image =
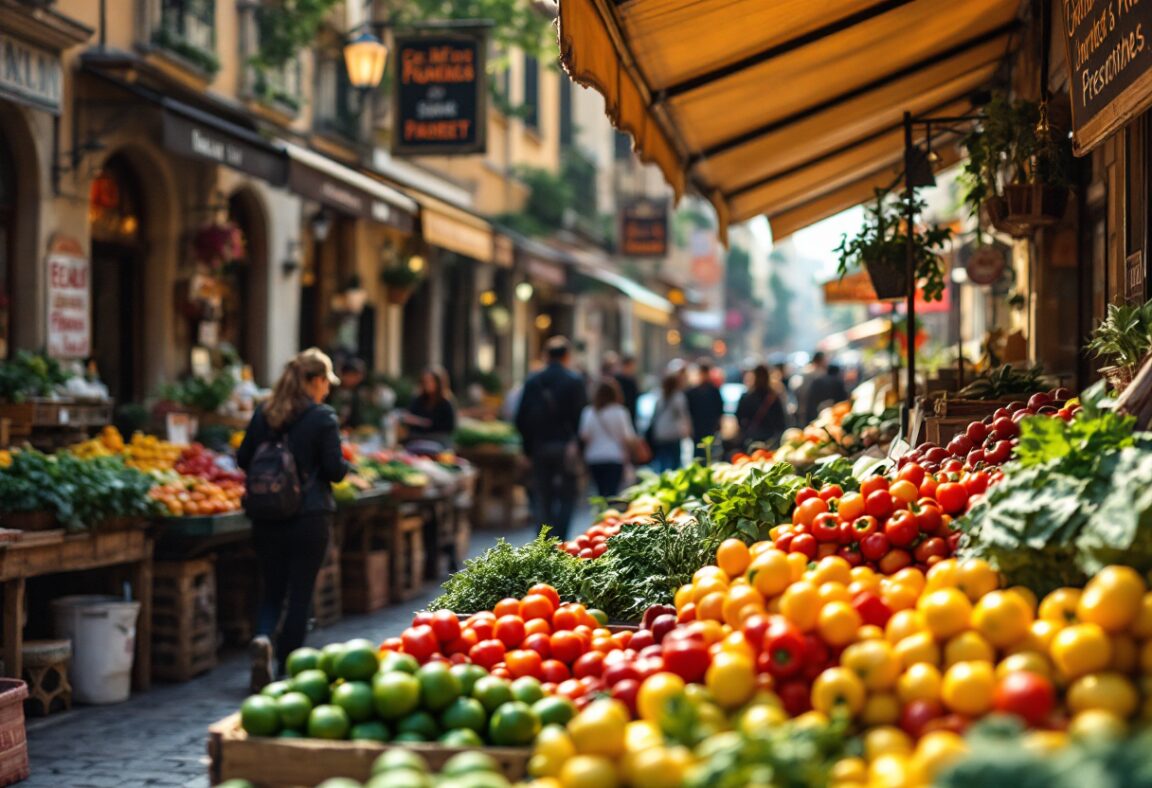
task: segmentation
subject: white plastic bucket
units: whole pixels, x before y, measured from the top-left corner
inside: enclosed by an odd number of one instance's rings
[[[74,699],[80,703],[95,704],[121,703],[130,697],[137,624],[141,603],[104,595],[77,595],[60,598],[52,601],[56,637],[71,639],[73,647],[70,675]]]

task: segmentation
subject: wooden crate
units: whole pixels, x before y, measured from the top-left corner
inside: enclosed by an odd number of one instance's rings
[[[390,572],[392,588],[391,598],[393,602],[407,601],[419,595],[423,587],[425,564],[425,552],[423,536],[424,519],[419,514],[398,517],[392,525],[392,534],[390,554],[392,563]]]
[[[341,562],[342,600],[344,613],[366,614],[380,609],[388,605],[390,597],[390,585],[389,581],[390,555],[387,550],[375,550],[362,553],[342,553]]]
[[[317,627],[327,627],[336,623],[342,618],[341,583],[341,568],[340,551],[336,546],[332,546],[317,577],[313,598],[313,618]]]
[[[30,436],[35,422],[35,406],[31,403],[5,403],[0,403],[0,417],[8,421],[8,441],[17,442]]]
[[[167,681],[183,682],[217,666],[217,604],[215,566],[209,558],[197,560],[155,562],[153,576],[153,615],[152,636],[153,658],[152,672],[154,678]]]
[[[946,446],[952,438],[964,432],[974,419],[970,417],[927,417],[925,421],[925,440],[940,446]]]
[[[254,618],[260,593],[259,574],[254,553],[249,549],[224,551],[219,552],[216,564],[218,611],[218,624],[225,645],[246,646],[254,634]]]
[[[261,788],[294,788],[298,786],[314,786],[334,777],[345,777],[364,782],[370,778],[372,763],[382,754],[396,746],[367,742],[328,741],[315,739],[286,739],[266,737],[248,737],[240,726],[238,712],[209,727],[210,782],[214,785],[229,779],[247,779]],[[504,747],[460,748],[429,744],[411,743],[402,747],[424,757],[434,771],[438,771],[449,758],[462,752],[479,750],[495,759],[505,777],[512,781],[525,778],[531,749]]]

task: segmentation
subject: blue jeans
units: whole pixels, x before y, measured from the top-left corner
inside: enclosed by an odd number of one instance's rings
[[[682,442],[678,440],[673,442],[655,442],[652,447],[653,454],[652,469],[661,474],[665,471],[679,469],[682,463]]]

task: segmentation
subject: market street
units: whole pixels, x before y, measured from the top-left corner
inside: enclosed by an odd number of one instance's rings
[[[160,685],[121,704],[98,707],[78,707],[73,711],[29,721],[28,732],[32,775],[22,785],[32,788],[142,788],[146,786],[182,786],[204,788],[209,785],[206,750],[208,725],[235,712],[248,693],[247,654],[235,652],[227,654],[215,669],[185,684]],[[334,626],[310,632],[309,645],[321,646],[360,637],[379,640],[396,635],[410,623],[412,611],[421,609],[439,593],[439,587],[429,582],[423,595],[407,604],[393,605],[366,616],[348,616]],[[501,534],[491,530],[474,532],[469,557],[475,557],[494,544]],[[504,535],[515,546],[532,540],[536,529],[525,528]]]

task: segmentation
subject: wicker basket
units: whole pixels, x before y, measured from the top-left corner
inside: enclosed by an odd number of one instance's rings
[[[1136,369],[1132,366],[1127,365],[1121,366],[1104,367],[1099,370],[1101,374],[1108,382],[1111,387],[1119,394],[1123,392],[1132,382],[1135,376]]]
[[[16,679],[1,678],[0,683],[0,786],[8,786],[19,782],[27,778],[30,772],[25,727],[23,703],[28,694],[26,682]]]

